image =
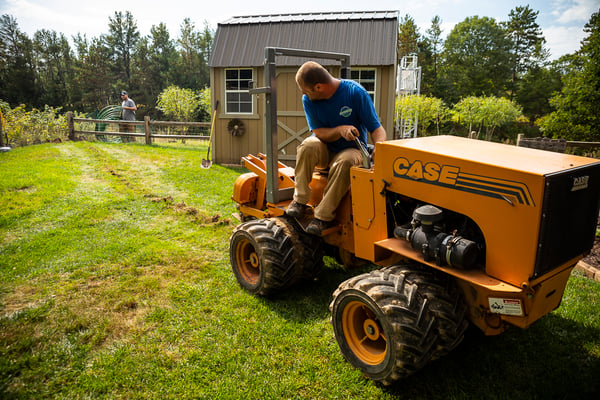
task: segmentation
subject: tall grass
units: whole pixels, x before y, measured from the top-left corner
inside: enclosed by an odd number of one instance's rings
[[[331,261],[315,281],[271,299],[253,297],[240,289],[229,267],[228,239],[235,222],[230,198],[233,182],[242,170],[214,165],[209,169],[199,167],[206,150],[200,147],[72,142],[18,148],[0,155],[0,399],[525,399],[593,399],[600,389],[600,284],[578,275],[571,276],[562,306],[527,330],[513,329],[497,337],[485,337],[472,330],[457,350],[395,386],[384,388],[366,379],[342,359],[329,322],[328,302],[338,284],[355,273],[344,271]]]

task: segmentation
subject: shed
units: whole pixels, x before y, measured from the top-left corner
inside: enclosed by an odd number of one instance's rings
[[[362,84],[371,95],[380,118],[389,138],[393,138],[393,121],[397,63],[397,47],[399,18],[398,11],[362,11],[354,12],[306,13],[232,17],[218,25],[209,62],[212,101],[218,103],[213,139],[214,161],[223,164],[239,164],[242,156],[264,152],[265,108],[263,97],[249,94],[248,88],[264,86],[264,48],[268,46],[343,53],[350,54],[351,71],[350,78]],[[299,66],[307,60],[296,57],[277,57],[277,96],[278,158],[290,166],[295,164],[296,147],[310,134],[303,111],[301,94],[295,82],[295,74]],[[334,76],[339,76],[339,66],[333,61],[314,59],[327,67]]]

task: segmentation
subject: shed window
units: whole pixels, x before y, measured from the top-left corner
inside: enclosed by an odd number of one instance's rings
[[[226,113],[253,113],[253,106],[252,95],[249,93],[250,83],[253,79],[253,70],[250,68],[246,69],[226,69],[225,74],[225,81]]]
[[[351,70],[351,79],[361,84],[366,90],[369,94],[372,100],[375,101],[376,73],[376,69],[358,68]]]

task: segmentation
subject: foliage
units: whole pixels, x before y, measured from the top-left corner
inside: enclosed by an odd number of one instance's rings
[[[554,94],[560,91],[562,86],[561,75],[557,68],[532,67],[528,71],[518,82],[516,97],[516,101],[523,106],[523,111],[531,123],[534,123],[538,118],[551,112],[550,100]]]
[[[199,108],[201,115],[201,120],[210,120],[212,115],[211,98],[211,91],[209,87],[206,87],[199,92]]]
[[[107,47],[111,54],[113,75],[117,77],[115,85],[128,88],[131,86],[131,62],[137,41],[139,40],[140,34],[133,16],[128,10],[124,14],[121,12],[115,12],[113,17],[109,17],[109,34],[104,37]]]
[[[443,55],[444,59],[441,70],[446,81],[450,83],[449,92],[445,92],[444,100],[454,104],[461,98],[469,96],[500,96],[504,94],[510,77],[510,43],[503,30],[492,17],[467,17],[463,22],[457,24],[449,34],[445,42]]]
[[[11,109],[7,102],[0,101],[0,107],[6,124],[3,128],[8,140],[7,146],[17,147],[48,142],[59,142],[67,140],[67,126],[66,115],[60,112],[62,108],[55,108],[47,106],[42,110],[33,109],[27,112],[24,104]]]
[[[441,99],[420,95],[410,95],[406,96],[401,96],[396,99],[396,117],[408,121],[412,121],[418,117],[418,131],[420,136],[427,136],[429,127],[433,124],[435,125],[435,133],[439,135],[439,126],[449,119],[450,115],[449,111],[443,103]]]
[[[416,53],[422,71],[421,94],[438,97],[449,106],[469,96],[492,96],[516,99],[530,120],[537,120],[545,135],[583,140],[598,140],[599,111],[598,62],[596,16],[585,27],[590,36],[582,44],[582,49],[576,54],[566,56],[551,65],[544,64],[547,57],[544,37],[536,21],[539,13],[528,6],[520,6],[510,11],[507,21],[498,23],[492,18],[473,16],[456,25],[443,41],[440,17],[431,18],[431,27],[422,36],[411,15],[404,15],[399,24],[399,55]],[[206,21],[200,30],[187,17],[183,20],[177,37],[171,38],[164,23],[152,26],[149,35],[141,35],[133,15],[127,11],[114,13],[108,20],[107,32],[91,39],[79,34],[73,37],[73,48],[62,33],[41,29],[30,38],[20,30],[17,21],[10,15],[0,16],[0,98],[14,107],[24,104],[29,108],[44,109],[46,105],[55,109],[89,112],[115,103],[121,90],[126,89],[138,104],[140,118],[147,114],[156,118],[159,111],[155,107],[158,95],[171,85],[195,91],[204,90],[210,83],[208,61],[214,36]],[[210,106],[198,110],[198,119],[207,120],[211,114]],[[562,89],[561,93],[550,102],[549,98]],[[552,106],[556,114],[549,116]]]
[[[550,103],[555,111],[539,119],[538,123],[544,135],[570,140],[591,141],[600,141],[600,12],[595,12],[591,17],[584,30],[588,35],[582,42],[582,46],[576,55],[568,59],[568,72],[563,79],[564,85],[561,91],[551,99]]]
[[[495,129],[501,126],[518,120],[522,113],[520,106],[505,98],[498,98],[493,96],[483,97],[475,97],[471,96],[461,100],[453,107],[454,120],[468,127],[470,133],[477,127],[477,137],[481,133],[481,129],[485,127],[485,140],[492,140]]]
[[[187,17],[180,26],[180,34],[177,40],[179,51],[179,55],[176,69],[180,86],[187,88],[197,88],[208,87],[210,79],[208,65],[208,61],[212,40],[212,34],[206,25],[202,32],[196,30],[194,23]]]
[[[155,104],[158,93],[170,85],[176,85],[194,90],[198,90],[209,85],[208,59],[214,33],[206,26],[199,32],[188,19],[184,20],[179,38],[172,40],[164,23],[152,26],[149,35],[141,37],[135,19],[130,12],[116,12],[109,18],[108,33],[90,38],[80,34],[73,37],[74,50],[64,35],[43,29],[34,33],[32,40],[20,30],[16,21],[11,15],[3,15],[0,19],[0,97],[14,107],[20,104],[41,108],[47,105],[68,110],[90,111],[113,103],[119,99],[119,92],[124,89],[131,93],[139,107],[141,116],[154,111],[151,105]]]
[[[36,77],[34,66],[33,43],[19,28],[17,22],[12,16],[5,14],[0,17],[0,97],[11,104],[18,104],[22,103],[33,104],[37,97],[37,90],[35,85]]]
[[[71,83],[73,71],[71,67],[73,59],[73,55],[66,37],[62,34],[58,35],[55,31],[39,30],[34,35],[33,45],[34,51],[34,56],[37,61],[37,71],[40,77],[39,88],[40,104],[60,104],[60,102],[71,98]]]
[[[159,94],[158,98],[157,107],[167,118],[177,121],[193,121],[196,119],[200,105],[200,99],[197,93],[189,89],[183,89],[176,86],[170,86]]]
[[[524,7],[520,6],[510,11],[509,17],[509,21],[502,23],[507,35],[511,42],[512,66],[512,75],[510,91],[510,98],[513,98],[519,78],[533,68],[539,66],[542,62],[548,58],[548,51],[543,47],[546,41],[539,26],[536,21],[539,11],[533,11],[528,5]]]
[[[422,93],[440,97],[442,91],[440,87],[438,70],[443,49],[443,42],[441,25],[442,21],[439,16],[435,16],[431,21],[431,26],[426,31],[426,36],[422,43],[420,56],[419,60],[421,65],[423,80],[421,84],[421,91]]]
[[[409,15],[405,15],[400,22],[398,37],[398,56],[400,59],[404,56],[418,53],[418,43],[420,39],[420,35],[418,32],[418,28],[413,18]]]
[[[230,197],[235,178],[245,170],[214,165],[202,170],[199,160],[207,153],[204,147],[67,142],[19,148],[0,156],[0,374],[0,399],[339,399],[392,400],[425,399],[593,399],[600,389],[597,373],[600,367],[600,284],[575,273],[570,278],[560,308],[525,329],[512,328],[501,335],[486,337],[473,329],[458,348],[397,385],[385,388],[366,379],[343,359],[333,335],[328,304],[337,284],[363,271],[346,271],[330,260],[315,280],[273,298],[257,298],[240,289],[231,271],[227,244],[234,224],[226,218],[236,211]]]

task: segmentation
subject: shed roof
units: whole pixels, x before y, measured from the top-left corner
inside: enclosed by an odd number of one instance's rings
[[[395,65],[397,54],[397,38],[399,22],[398,11],[361,11],[351,12],[307,13],[247,16],[233,17],[219,24],[217,30],[209,62],[209,67],[251,67],[262,66],[264,61],[264,48],[268,46],[346,53],[350,54],[351,64],[365,66]],[[280,57],[277,61],[277,65],[300,65],[303,61],[296,57]],[[323,60],[323,64],[333,64],[334,62]]]

